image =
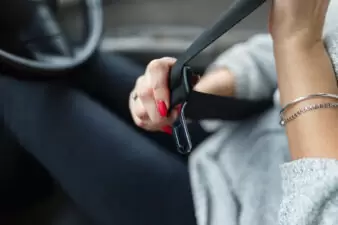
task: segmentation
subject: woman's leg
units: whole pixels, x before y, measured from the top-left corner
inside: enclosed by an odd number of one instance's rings
[[[33,157],[26,152],[12,136],[9,130],[4,125],[2,112],[0,112],[0,180],[0,221],[4,221],[5,216],[11,217],[33,203],[37,200],[50,195],[52,190],[53,182],[49,175]]]
[[[0,77],[0,102],[5,124],[24,147],[29,152],[44,166],[74,200],[84,210],[101,225],[109,225],[116,224],[121,225],[150,224],[173,225],[190,225],[195,224],[195,220],[187,167],[182,161],[142,137],[132,128],[115,116],[79,92],[71,90],[63,85],[51,84],[22,82],[11,79]]]
[[[133,88],[137,78],[144,73],[144,68],[141,66],[123,57],[116,55],[97,52],[85,66],[81,68],[72,75],[72,83],[81,90],[87,93],[97,101],[120,117],[126,122],[131,125],[139,132],[143,135],[158,143],[165,148],[175,151],[176,147],[172,137],[163,133],[150,133],[134,127],[129,110],[128,101],[129,95]],[[208,135],[201,127],[198,123],[191,123],[189,129],[193,139],[194,146],[196,146],[204,140]]]
[[[135,85],[136,79],[144,73],[144,68],[141,66],[121,56],[111,54],[111,55],[98,52],[82,67],[77,70],[70,76],[73,86],[85,92],[97,101],[129,123],[132,123],[128,105],[129,95]]]

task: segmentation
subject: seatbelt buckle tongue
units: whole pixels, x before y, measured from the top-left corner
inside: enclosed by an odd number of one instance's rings
[[[189,95],[194,85],[193,78],[194,78],[194,74],[190,67],[186,66],[184,66],[181,71],[180,77],[179,84],[172,89],[170,91],[170,111],[176,107],[176,106],[181,104],[187,101]]]
[[[187,154],[191,152],[193,147],[192,144],[190,134],[187,125],[187,121],[185,115],[185,110],[187,103],[188,102],[184,102],[182,105],[181,111],[177,120],[174,122],[173,127],[173,136],[175,140],[178,152],[182,154]]]

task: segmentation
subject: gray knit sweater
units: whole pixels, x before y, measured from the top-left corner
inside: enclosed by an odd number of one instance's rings
[[[287,139],[283,130],[278,125],[279,95],[277,89],[277,77],[273,59],[272,41],[268,35],[258,35],[244,43],[238,44],[218,57],[211,67],[227,67],[236,77],[236,95],[241,98],[259,99],[275,95],[275,107],[265,114],[252,120],[239,123],[235,123],[212,121],[206,121],[202,124],[208,129],[221,128],[217,133],[198,148],[191,156],[189,165],[190,169],[193,194],[196,210],[196,214],[199,225],[255,225],[271,225],[275,224],[288,225],[338,225],[338,161],[327,159],[304,159],[290,162],[287,146]],[[325,28],[325,41],[337,75],[338,73],[338,0],[331,0]]]

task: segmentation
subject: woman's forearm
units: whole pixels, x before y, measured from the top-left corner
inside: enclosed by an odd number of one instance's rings
[[[267,99],[271,98],[276,88],[277,80],[275,65],[275,61],[273,57],[273,48],[272,39],[269,34],[258,34],[249,39],[245,42],[236,44],[228,49],[217,57],[209,66],[207,70],[207,74],[203,76],[200,82],[195,88],[199,91],[224,96],[233,96],[240,98],[256,100]]]
[[[195,91],[197,91],[210,94],[222,96],[234,96],[235,94],[235,79],[233,75],[228,69],[224,68],[219,68],[209,72],[208,74],[204,75],[194,88]]]
[[[337,82],[330,59],[325,50],[323,43],[318,43],[311,48],[303,49],[292,46],[285,47],[284,49],[275,49],[275,54],[277,66],[279,87],[281,94],[281,103],[284,105],[299,97],[317,93],[325,93],[338,94]],[[293,159],[308,157],[338,158],[338,111],[336,107],[331,109],[319,109],[303,114],[295,120],[286,125],[286,131],[288,136],[290,149]],[[305,106],[317,103],[324,103],[336,101],[322,98],[305,101],[288,110],[292,113]]]

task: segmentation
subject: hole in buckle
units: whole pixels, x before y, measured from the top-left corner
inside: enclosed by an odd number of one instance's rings
[[[185,101],[182,106],[181,112],[178,119],[175,122],[173,126],[173,134],[176,144],[178,152],[182,154],[187,154],[191,152],[192,148],[192,144],[190,134],[187,126],[187,122],[185,116],[185,108],[187,103]]]

